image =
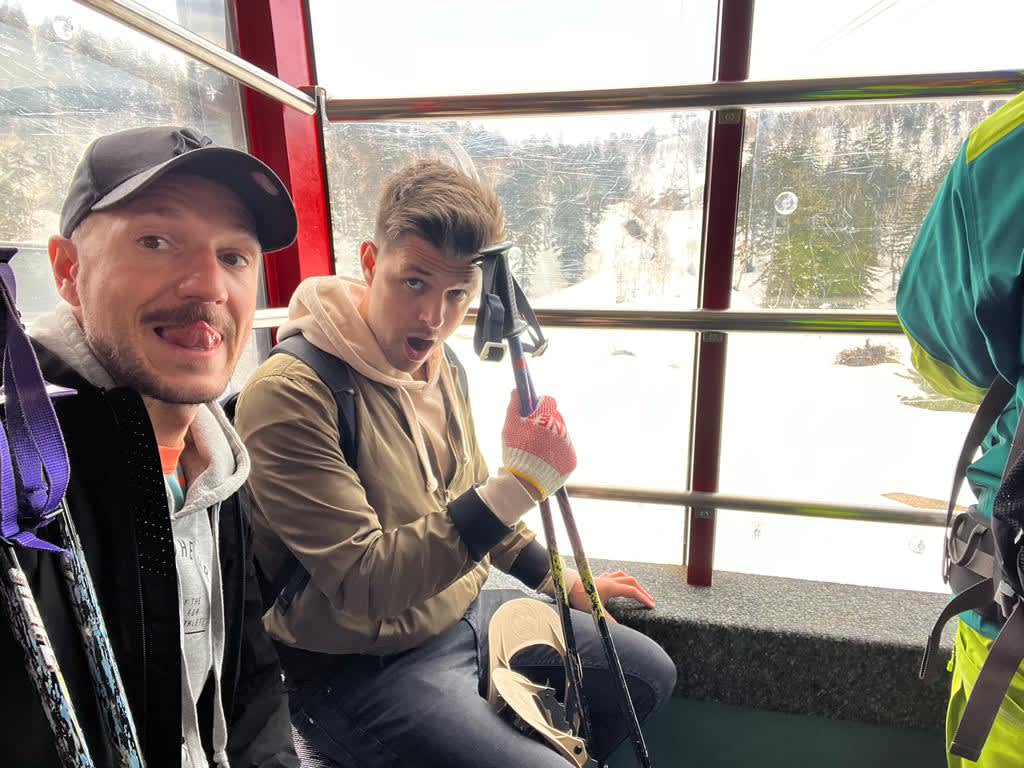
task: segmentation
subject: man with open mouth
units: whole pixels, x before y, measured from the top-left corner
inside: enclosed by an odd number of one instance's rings
[[[558,490],[577,463],[562,417],[552,399],[543,398],[532,416],[520,417],[515,398],[510,402],[503,433],[503,468],[489,473],[477,442],[463,370],[444,343],[462,322],[480,286],[479,250],[500,241],[505,224],[495,192],[442,163],[422,162],[402,170],[384,185],[373,239],[361,243],[360,258],[364,282],[336,277],[309,278],[298,287],[278,337],[289,354],[275,354],[256,371],[238,400],[236,423],[254,461],[250,480],[257,561],[279,597],[265,619],[289,679],[293,722],[311,743],[340,766],[443,766],[447,768],[565,768],[564,757],[498,718],[483,696],[489,617],[519,590],[481,590],[491,563],[537,591],[553,594],[547,551],[519,519],[541,499]],[[590,613],[572,612],[586,671],[584,686],[593,703],[592,754],[603,760],[627,733]],[[675,667],[667,655],[646,636],[617,625],[614,638],[641,718],[665,701],[675,685]],[[536,680],[557,682],[563,662],[550,648],[532,648],[517,658],[518,670]],[[598,578],[600,597],[627,596],[653,607],[653,599],[634,578],[620,572]],[[576,574],[569,572],[570,600],[576,609],[590,607]]]
[[[77,391],[55,402],[71,465],[68,500],[96,586],[146,764],[150,768],[250,766],[289,768],[298,767],[276,653],[261,624],[262,607],[244,518],[236,494],[250,470],[247,452],[216,401],[224,391],[251,333],[262,255],[289,245],[296,235],[296,216],[288,191],[269,167],[242,151],[214,145],[210,138],[188,128],[151,126],[102,136],[89,145],[72,179],[61,216],[60,233],[48,243],[52,270],[62,303],[29,329],[46,379]],[[66,680],[96,766],[120,765],[105,740],[99,707],[56,555],[26,551],[21,557]],[[58,767],[51,734],[26,672],[14,636],[6,625],[0,627],[0,675],[5,687],[0,726],[0,752],[4,765]]]

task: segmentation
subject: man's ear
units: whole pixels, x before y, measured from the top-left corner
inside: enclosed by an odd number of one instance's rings
[[[368,285],[372,284],[379,254],[377,246],[372,240],[366,240],[361,243],[360,248],[360,260],[363,277]]]
[[[80,256],[78,247],[71,239],[60,236],[51,236],[48,246],[49,257],[55,282],[59,295],[72,307],[80,307],[81,303],[78,291],[78,280],[80,269]]]

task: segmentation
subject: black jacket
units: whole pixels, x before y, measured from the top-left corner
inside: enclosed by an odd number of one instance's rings
[[[71,462],[71,483],[66,496],[92,573],[148,768],[179,768],[181,763],[181,658],[175,553],[157,444],[141,397],[125,388],[104,391],[92,386],[53,354],[36,345],[45,379],[77,390],[78,394],[55,401]],[[222,504],[219,530],[226,636],[222,686],[223,704],[229,727],[228,754],[233,768],[298,768],[277,655],[261,624],[262,605],[252,558],[250,525],[233,496]],[[20,561],[33,590],[97,766],[114,766],[103,736],[89,672],[56,555],[19,550]],[[21,648],[4,620],[0,629],[0,764],[28,768],[59,766],[46,718],[24,666]],[[209,750],[213,687],[208,684],[199,702],[200,723]]]

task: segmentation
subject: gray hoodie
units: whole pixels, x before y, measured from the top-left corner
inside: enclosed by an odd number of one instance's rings
[[[223,596],[218,551],[218,522],[221,503],[239,489],[248,476],[250,464],[245,448],[218,404],[209,403],[199,407],[186,439],[194,459],[188,464],[189,480],[183,509],[171,515],[173,535],[175,542],[181,624],[179,629],[182,652],[182,767],[207,766],[201,742],[196,703],[209,676],[213,674],[216,690],[212,728],[215,765],[228,768],[226,718],[221,705],[221,671],[225,637]],[[37,319],[28,330],[31,336],[61,358],[94,386],[108,389],[117,385],[94,355],[77,320],[68,305],[62,303],[55,311]],[[174,509],[168,488],[168,511]]]

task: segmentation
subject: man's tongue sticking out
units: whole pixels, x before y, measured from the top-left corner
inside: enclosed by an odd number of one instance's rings
[[[219,346],[222,340],[221,333],[205,322],[200,321],[183,325],[171,326],[164,326],[158,329],[158,333],[164,340],[181,347],[206,351],[212,350]]]

